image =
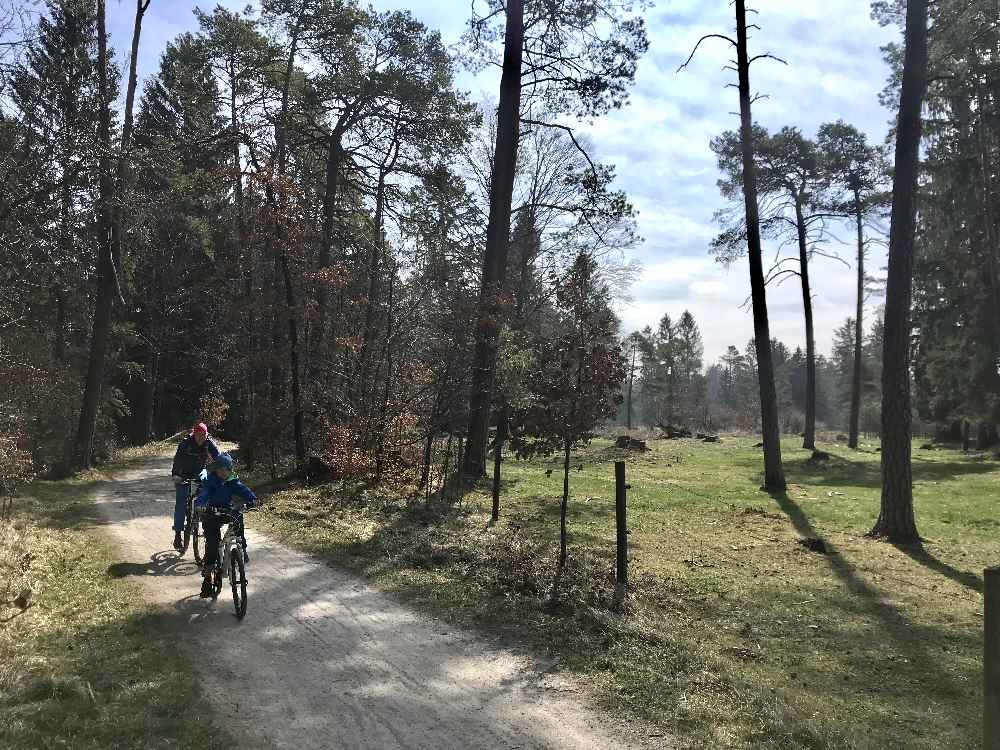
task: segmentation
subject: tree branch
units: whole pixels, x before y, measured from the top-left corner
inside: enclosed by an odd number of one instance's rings
[[[590,167],[593,176],[596,182],[599,178],[596,166],[586,151],[577,140],[571,127],[554,123],[548,123],[536,120],[522,118],[521,122],[525,124],[557,129],[563,130],[567,132],[574,145],[587,161]]]
[[[707,40],[715,38],[724,40],[730,43],[731,46],[736,47],[737,45],[736,41],[729,37],[722,34],[709,34],[701,37],[695,45],[686,61],[681,65],[678,68],[675,72],[679,72],[688,66],[694,57],[702,43]]]

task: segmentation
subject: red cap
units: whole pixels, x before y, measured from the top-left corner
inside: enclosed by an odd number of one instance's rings
[[[200,423],[195,424],[192,429],[192,433],[202,433],[207,435],[208,431],[208,428],[206,424],[202,422],[198,422]]]

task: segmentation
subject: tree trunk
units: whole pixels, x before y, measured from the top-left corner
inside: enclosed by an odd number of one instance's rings
[[[448,476],[453,436],[449,431],[446,447],[445,456],[443,464],[441,484],[439,490],[439,503],[443,502],[445,495],[446,487],[448,483]]]
[[[489,422],[494,390],[497,350],[502,329],[499,314],[500,298],[504,284],[508,256],[511,210],[519,129],[523,33],[523,0],[508,0],[506,8],[505,48],[500,89],[497,135],[490,189],[490,205],[480,294],[475,354],[472,366],[468,436],[463,472],[466,476],[479,477],[485,475]]]
[[[970,429],[970,424],[967,419],[963,419],[961,436],[962,442],[962,451],[967,453],[970,449],[971,442]]]
[[[321,272],[329,269],[332,261],[335,232],[337,192],[342,151],[340,132],[335,130],[329,135],[326,169],[325,185],[322,206],[322,227],[321,241],[318,256],[318,266]],[[326,333],[329,301],[328,282],[321,278],[317,292],[317,321],[314,339],[314,349],[320,361],[324,363],[323,350]]]
[[[916,215],[916,198],[922,123],[921,113],[927,75],[927,0],[910,0],[907,4],[905,38],[906,42],[896,142],[884,327],[882,388],[881,441],[882,488],[880,513],[870,535],[896,543],[915,543],[920,541],[913,510],[911,452],[910,347],[913,251]]]
[[[78,463],[83,469],[91,466],[97,419],[101,402],[112,321],[113,296],[115,287],[111,237],[114,194],[114,181],[111,162],[110,95],[108,76],[109,62],[107,48],[105,0],[97,0],[98,42],[98,83],[99,105],[97,138],[99,153],[99,195],[97,207],[97,232],[98,244],[96,304],[90,346],[90,354],[78,429],[76,450]]]
[[[57,365],[62,366],[66,364],[66,337],[65,333],[67,324],[65,294],[60,283],[58,281],[54,293],[56,308],[54,355],[54,360]]]
[[[667,425],[673,427],[674,425],[674,379],[673,370],[672,366],[668,368],[667,379]]]
[[[301,469],[305,462],[304,423],[300,379],[298,324],[295,311],[295,297],[293,284],[289,266],[287,253],[283,252],[281,259],[282,271],[285,290],[285,299],[288,311],[289,352],[293,414],[293,427],[295,451],[297,468]]]
[[[237,246],[236,262],[242,264],[244,260],[242,256],[246,233],[245,226],[244,195],[242,177],[242,162],[237,105],[236,100],[235,62],[231,61],[230,66],[230,97],[229,104],[232,135],[233,183],[235,210],[235,230]]]
[[[997,444],[997,430],[996,425],[986,422],[980,422],[978,426],[977,433],[976,450],[983,451],[987,450]]]
[[[146,361],[144,365],[144,373],[142,407],[142,411],[140,419],[140,431],[139,440],[140,444],[150,441],[154,437],[155,407],[158,354],[154,345],[151,341],[146,343]]]
[[[632,341],[632,351],[631,355],[629,377],[627,392],[626,413],[627,431],[631,432],[633,424],[632,421],[632,403],[634,375],[636,348],[635,340]]]
[[[766,298],[765,278],[762,261],[756,175],[754,161],[748,55],[745,0],[736,0],[737,46],[743,168],[743,187],[745,206],[752,301],[760,399],[764,462],[764,487],[771,491],[783,491],[786,487],[781,454],[780,434]]]
[[[393,344],[395,324],[395,269],[391,267],[389,277],[387,326],[383,356],[386,366],[386,372],[382,398],[378,416],[376,443],[376,480],[381,478],[386,449],[386,434],[388,430],[388,418],[394,367]],[[460,438],[458,454],[460,457],[462,445]],[[381,366],[381,362],[376,371],[376,382]]]
[[[375,312],[379,294],[379,274],[383,245],[383,234],[385,191],[385,181],[386,173],[384,169],[380,169],[377,185],[374,221],[375,227],[375,236],[371,243],[369,250],[368,277],[368,289],[365,304],[365,314],[361,348],[359,354],[358,370],[361,374],[356,383],[357,387],[364,388],[368,382],[370,351],[374,334]]]
[[[983,345],[990,348],[990,357],[981,359],[989,363],[981,377],[977,372],[977,379],[985,379],[987,389],[995,390],[1000,387],[1000,369],[997,365],[1000,361],[1000,250],[998,246],[994,210],[994,191],[991,160],[992,150],[990,125],[992,106],[984,84],[980,83],[978,87],[978,108],[980,120],[977,132],[981,186],[979,194],[984,229],[986,256],[982,274],[988,277],[986,285],[989,291],[989,301],[986,306],[992,310],[983,316],[987,319],[981,339]]]
[[[429,480],[433,443],[435,435],[434,431],[428,431],[425,440],[423,455],[423,459],[420,478],[418,487],[422,489],[426,486]]]
[[[863,336],[865,253],[863,213],[860,194],[855,190],[857,242],[857,292],[854,339],[854,355],[849,425],[848,447],[858,449],[863,373]]]
[[[143,17],[151,0],[136,0],[136,7],[130,57],[120,148],[116,170],[115,201],[113,207],[112,232],[112,254],[117,293],[121,297],[121,283],[120,276],[123,268],[122,255],[123,233],[122,222],[129,177],[129,152],[134,121],[133,115],[135,96],[137,85],[137,62]]]
[[[506,409],[502,409],[498,419],[496,441],[494,451],[494,466],[492,488],[492,505],[491,522],[495,523],[499,520],[500,508],[500,498],[502,463],[502,457],[503,449],[507,433],[507,416]]]
[[[283,334],[281,329],[282,323],[279,314],[275,314],[274,318],[270,321],[271,353],[268,376],[269,380],[269,399],[273,413],[278,411],[281,402],[284,389],[285,376],[284,369],[281,363],[281,353],[284,346]],[[275,299],[276,306],[279,299]]]
[[[287,307],[289,343],[289,363],[290,367],[293,415],[293,431],[297,469],[302,469],[305,461],[305,452],[298,344],[298,322],[296,317],[294,288],[291,275],[287,249],[283,237],[278,237],[280,266],[284,284],[285,302]],[[287,120],[289,107],[290,80],[294,70],[298,37],[301,21],[301,16],[297,21],[291,35],[289,54],[283,86],[280,112],[276,137],[276,151],[277,173],[279,180],[284,176],[286,169],[287,139]]]
[[[796,197],[796,213],[801,285],[806,334],[806,387],[805,424],[803,449],[815,450],[816,400],[816,363],[814,327],[809,267],[808,248],[805,222],[800,201]]]
[[[245,298],[247,302],[254,300],[254,259],[250,252],[246,252],[246,220],[239,125],[236,97],[236,60],[229,59],[229,96],[230,125],[232,132],[232,155],[234,210],[234,231],[236,243],[234,262],[242,273]],[[251,469],[255,466],[256,426],[256,407],[257,385],[262,380],[258,362],[255,329],[256,323],[253,304],[247,304],[246,323],[247,366],[244,373],[243,422],[243,438],[240,449],[242,462]]]
[[[60,223],[59,238],[62,257],[65,261],[72,257],[74,252],[73,232],[71,224],[72,206],[72,201],[67,157],[61,166],[62,182],[60,193]],[[60,269],[56,268],[56,276],[54,293],[56,305],[56,315],[55,348],[54,353],[56,364],[65,365],[67,352],[66,335],[66,295],[63,285],[63,275]]]
[[[567,438],[564,444],[564,462],[563,491],[560,510],[560,548],[559,567],[564,568],[567,558],[567,515],[568,505],[570,461],[571,441]]]

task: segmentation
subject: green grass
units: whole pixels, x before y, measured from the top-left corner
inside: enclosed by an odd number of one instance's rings
[[[105,536],[94,528],[93,509],[87,498],[90,484],[82,479],[63,482],[38,482],[30,487],[31,497],[16,500],[11,522],[0,522],[0,747],[18,750],[47,748],[98,749],[196,748],[200,750],[226,746],[226,737],[217,727],[194,681],[195,672],[188,656],[177,648],[178,622],[144,604],[139,585],[109,576],[108,569],[118,560]],[[32,605],[23,611],[11,601],[25,587],[32,591]]]
[[[334,486],[276,490],[255,523],[290,543],[358,571],[424,609],[531,649],[582,685],[595,702],[651,718],[696,748],[979,748],[981,689],[982,569],[1000,558],[999,463],[951,451],[914,451],[915,504],[925,551],[905,550],[864,538],[878,513],[880,460],[872,445],[858,453],[829,443],[830,461],[814,464],[792,439],[783,443],[789,491],[776,497],[760,491],[761,456],[752,439],[726,438],[718,445],[687,441],[652,441],[652,452],[628,456],[630,553],[633,593],[623,614],[612,611],[614,555],[613,462],[621,454],[602,440],[575,455],[571,479],[570,562],[552,602],[561,479],[558,461],[506,462],[501,524],[488,529],[489,500],[482,486],[444,508],[425,509],[423,498],[391,498],[373,491],[347,496]],[[804,537],[822,537],[827,553],[811,552],[797,541]]]

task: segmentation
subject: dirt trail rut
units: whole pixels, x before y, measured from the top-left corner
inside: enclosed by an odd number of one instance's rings
[[[235,620],[228,586],[216,602],[197,598],[200,579],[189,552],[182,560],[167,548],[173,495],[166,458],[138,462],[99,488],[95,501],[122,551],[121,573],[141,577],[148,599],[185,618],[197,666],[227,726],[238,734],[244,747],[312,749],[433,750],[476,748],[552,748],[580,750],[672,747],[671,743],[640,725],[625,724],[581,705],[555,676],[547,674],[525,657],[486,643],[462,631],[408,609],[355,576],[336,570],[254,532],[249,519],[249,608],[245,621]]]

